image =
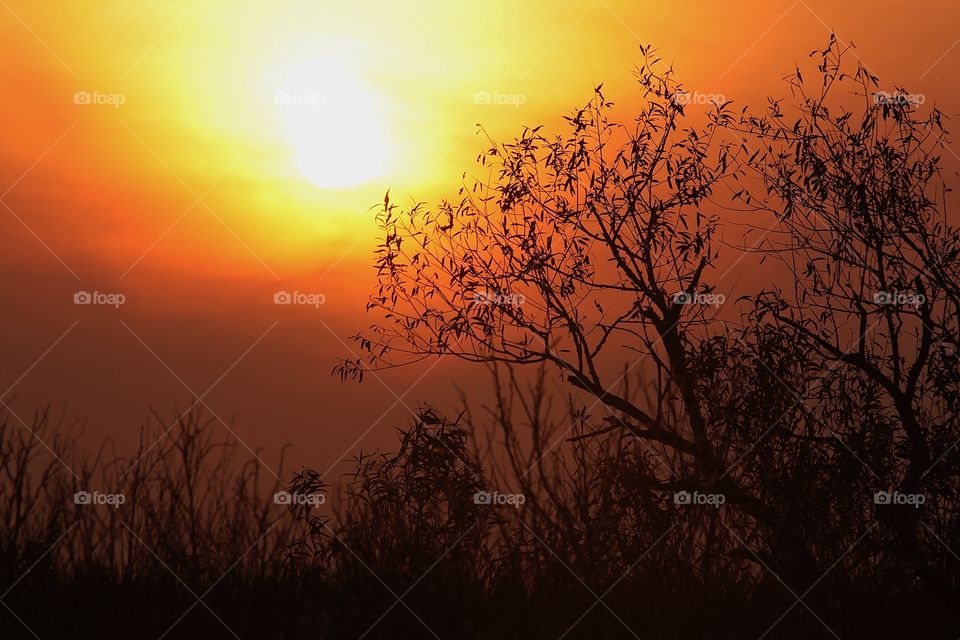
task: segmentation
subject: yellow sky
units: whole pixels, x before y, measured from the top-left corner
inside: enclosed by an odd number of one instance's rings
[[[18,65],[6,65],[2,79],[17,99],[4,101],[3,121],[16,124],[5,172],[13,177],[70,128],[38,169],[74,192],[108,228],[84,228],[81,239],[93,249],[109,249],[122,273],[202,194],[203,200],[183,222],[208,267],[244,255],[276,272],[323,249],[325,255],[369,228],[366,208],[379,201],[385,189],[425,200],[453,191],[481,145],[474,126],[481,121],[494,136],[508,136],[524,124],[548,123],[589,96],[591,85],[606,80],[611,98],[625,105],[631,100],[630,73],[639,40],[656,43],[689,83],[705,92],[746,99],[777,87],[777,81],[805,51],[822,43],[830,27],[859,44],[859,54],[881,76],[936,88],[939,95],[952,100],[954,89],[939,83],[960,57],[949,55],[922,80],[920,74],[954,43],[951,26],[958,11],[948,2],[913,3],[908,15],[895,3],[806,3],[528,2],[440,3],[412,0],[356,3],[187,1],[175,2],[9,2],[0,19]],[[370,94],[383,127],[387,155],[383,173],[361,187],[343,192],[318,189],[306,181],[296,165],[291,135],[273,97],[292,69],[318,55],[334,55]],[[123,105],[82,108],[70,100],[76,90],[123,95]]]
[[[521,125],[555,124],[604,81],[607,95],[628,113],[635,96],[631,74],[640,41],[655,44],[691,90],[755,104],[765,95],[784,92],[781,79],[834,29],[842,40],[856,42],[858,57],[886,82],[905,86],[954,115],[960,102],[954,80],[960,67],[960,50],[955,33],[960,11],[955,0],[840,2],[821,0],[733,2],[609,0],[566,2],[488,0],[481,3],[394,0],[356,2],[199,0],[146,1],[0,0],[4,143],[0,156],[0,222],[6,239],[2,293],[23,312],[3,321],[10,360],[4,377],[14,380],[78,315],[67,296],[78,288],[128,291],[127,319],[159,353],[170,355],[178,372],[196,368],[199,387],[211,380],[277,318],[267,296],[278,288],[325,291],[324,328],[304,314],[282,318],[289,330],[271,349],[288,357],[308,342],[317,350],[308,363],[287,360],[283,365],[304,381],[302,398],[322,396],[332,402],[354,398],[325,377],[334,358],[345,353],[337,339],[366,324],[361,312],[372,279],[371,252],[377,234],[370,211],[389,187],[395,199],[432,200],[455,193],[463,173],[476,174],[473,161],[483,145],[476,123],[500,140],[519,132]],[[338,60],[355,87],[361,87],[382,133],[383,171],[358,187],[340,190],[319,188],[307,180],[297,163],[297,144],[276,94],[299,66],[318,57]],[[79,402],[81,412],[96,413],[96,393],[64,390],[31,377],[36,399]],[[184,390],[176,384],[148,394],[130,380],[130,402],[137,413]],[[223,407],[257,409],[254,397],[242,385],[223,397]],[[70,353],[76,359],[117,336],[103,330]],[[78,91],[101,96],[104,104],[75,104]],[[320,162],[337,162],[338,149],[318,150]],[[180,340],[185,327],[196,334],[187,345]]]

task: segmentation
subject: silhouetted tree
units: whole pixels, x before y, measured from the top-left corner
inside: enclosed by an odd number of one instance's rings
[[[948,601],[956,585],[931,568],[938,563],[944,548],[920,544],[932,534],[949,539],[958,531],[955,516],[943,517],[956,506],[958,399],[960,372],[956,350],[960,316],[958,292],[960,235],[948,212],[949,189],[940,170],[946,139],[942,114],[935,107],[920,113],[921,98],[899,87],[893,92],[880,91],[879,80],[860,64],[847,70],[843,50],[833,38],[826,50],[814,52],[820,74],[812,81],[804,81],[799,70],[788,79],[794,100],[789,105],[773,101],[765,115],[745,118],[746,130],[763,152],[748,168],[762,180],[766,192],[755,198],[741,191],[742,200],[777,217],[778,224],[760,250],[791,274],[786,284],[754,298],[756,321],[768,323],[804,350],[821,376],[815,389],[802,399],[822,416],[822,436],[844,440],[873,477],[877,488],[927,496],[926,509],[880,510],[881,521],[896,541],[885,553],[899,556]],[[882,440],[881,448],[871,453],[857,447],[865,437]],[[790,390],[799,400],[802,391]]]
[[[739,558],[743,575],[772,575],[802,591],[826,580],[870,591],[869,582],[879,575],[921,585],[942,608],[955,605],[959,574],[948,548],[960,538],[956,514],[959,428],[957,414],[958,232],[946,213],[949,194],[938,157],[946,139],[939,110],[923,111],[906,92],[880,93],[877,79],[860,65],[849,66],[845,50],[833,37],[825,50],[812,54],[818,65],[814,80],[805,82],[799,69],[788,79],[792,99],[771,101],[766,113],[733,112],[730,103],[716,104],[699,119],[687,114],[681,86],[648,47],[636,76],[645,99],[635,120],[618,125],[599,86],[591,103],[567,117],[568,131],[554,138],[533,127],[509,144],[492,144],[479,160],[493,178],[461,188],[457,201],[401,209],[387,197],[378,218],[384,235],[377,255],[378,287],[367,308],[379,318],[369,331],[355,336],[363,355],[336,368],[344,378],[440,355],[513,366],[546,364],[611,414],[577,432],[576,441],[622,431],[643,445],[633,471],[665,501],[680,491],[718,492],[726,499],[725,518],[710,514],[691,526],[703,572],[722,556]],[[735,250],[733,264],[775,264],[767,272],[784,283],[746,297],[736,310],[712,308],[710,276],[718,269],[720,212],[736,203],[746,203],[756,242]],[[650,395],[630,397],[621,390],[623,360],[631,367],[641,360]],[[926,501],[924,509],[884,504],[877,491]]]

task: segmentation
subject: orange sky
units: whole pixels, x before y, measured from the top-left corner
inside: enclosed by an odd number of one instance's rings
[[[275,451],[284,441],[302,445],[299,461],[331,462],[360,445],[378,444],[417,401],[449,402],[452,377],[462,369],[451,363],[392,374],[362,385],[343,385],[328,376],[334,360],[350,353],[341,340],[369,322],[361,313],[372,280],[371,253],[376,234],[370,210],[390,187],[394,199],[432,200],[455,191],[483,144],[474,125],[480,121],[496,139],[516,133],[522,125],[555,124],[567,110],[589,99],[593,85],[606,82],[606,95],[626,110],[636,98],[631,76],[639,41],[656,44],[691,90],[757,105],[762,96],[783,91],[782,77],[834,30],[883,81],[923,95],[951,116],[957,115],[960,7],[952,0],[848,2],[813,0],[715,3],[646,1],[437,3],[418,0],[346,3],[208,0],[99,2],[1,0],[0,8],[3,147],[0,160],[0,225],[5,239],[0,286],[8,311],[1,320],[0,391],[23,418],[45,403],[68,407],[69,416],[89,418],[89,433],[128,438],[152,406],[164,412],[213,386],[204,401],[250,445]],[[333,189],[312,185],[298,164],[298,133],[276,96],[303,65],[318,57],[335,62],[352,89],[361,92],[381,134],[366,143],[383,146],[383,170],[355,188]],[[318,308],[273,305],[275,290],[323,293],[326,302]],[[124,293],[122,308],[72,304],[77,290]],[[350,167],[334,145],[312,151],[319,167]],[[99,95],[104,104],[76,104],[77,92]]]

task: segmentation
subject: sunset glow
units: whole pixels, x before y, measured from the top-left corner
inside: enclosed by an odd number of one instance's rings
[[[846,3],[692,3],[681,12],[672,3],[520,3],[499,0],[470,6],[413,0],[332,7],[307,0],[278,3],[176,2],[134,4],[117,0],[90,4],[56,0],[40,3],[14,0],[0,7],[8,63],[0,71],[7,97],[0,104],[6,135],[0,171],[8,267],[29,276],[5,283],[5,295],[27,311],[6,319],[8,337],[28,329],[32,338],[13,340],[9,377],[15,378],[65,328],[45,314],[74,289],[124,292],[136,323],[184,360],[180,366],[212,375],[233,352],[240,353],[276,318],[269,301],[276,290],[326,293],[322,316],[285,309],[275,354],[301,354],[309,343],[311,360],[284,362],[306,381],[344,347],[337,341],[357,328],[374,274],[369,262],[378,234],[373,209],[389,189],[393,203],[432,202],[457,195],[462,184],[490,178],[490,169],[475,162],[490,140],[505,141],[538,124],[556,132],[571,111],[584,105],[600,82],[616,113],[629,118],[641,101],[634,74],[641,43],[654,44],[683,80],[688,114],[697,119],[718,99],[751,106],[788,93],[782,77],[835,31],[884,82],[882,90],[892,95],[898,82],[946,110],[960,102],[954,77],[960,58],[953,45],[954,4],[929,1],[921,4],[937,19],[904,23],[894,9],[867,14]],[[176,391],[161,369],[148,385],[109,371],[99,374],[131,386],[128,404],[104,406],[89,393],[66,389],[62,400],[105,423],[120,415],[131,419]],[[283,385],[298,416],[308,412],[308,383]],[[890,30],[907,31],[912,55],[900,55],[890,44]],[[99,360],[88,341],[75,345],[79,367]],[[189,327],[198,344],[181,345],[169,322]],[[27,377],[19,392],[38,401],[44,392]],[[203,348],[208,334],[233,341],[212,353]],[[315,438],[315,429],[290,425],[289,439]],[[270,414],[250,401],[247,409],[263,420]],[[330,402],[343,403],[344,389],[330,389]],[[351,444],[349,434],[332,433],[339,447]],[[48,318],[41,333],[29,313]],[[249,395],[236,390],[224,395],[248,402]],[[125,343],[107,340],[108,354]],[[81,316],[77,331],[93,331]],[[736,242],[737,226],[723,229]]]
[[[314,0],[0,0],[0,233],[0,638],[132,638],[447,639],[956,638],[960,565],[960,189],[960,25],[958,0],[563,0],[369,0],[337,3]]]
[[[295,150],[298,168],[310,182],[321,188],[342,189],[357,186],[381,175],[385,159],[386,148],[385,133],[376,113],[375,97],[335,58],[315,58],[305,62],[290,71],[283,86],[275,95],[275,102],[284,111],[290,140]]]

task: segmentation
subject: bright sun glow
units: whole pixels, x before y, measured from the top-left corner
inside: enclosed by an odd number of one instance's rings
[[[383,128],[376,112],[376,102],[372,93],[334,57],[310,59],[291,70],[274,99],[283,111],[295,153],[296,163],[302,174],[314,185],[327,189],[345,189],[361,185],[380,175],[384,167],[385,145]]]

